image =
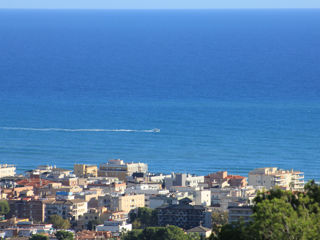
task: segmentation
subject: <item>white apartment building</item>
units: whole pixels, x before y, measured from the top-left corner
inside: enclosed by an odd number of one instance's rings
[[[148,184],[144,183],[146,184],[137,184],[130,187],[128,187],[125,189],[125,193],[130,194],[143,194],[147,195],[164,194],[168,194],[170,190],[162,189],[161,184],[156,183]]]
[[[261,186],[266,189],[270,189],[277,186],[285,190],[303,191],[304,187],[304,177],[303,172],[291,170],[283,170],[276,167],[270,167],[268,168],[259,168],[252,170],[249,174],[248,180],[248,184],[256,187]]]
[[[209,190],[195,190],[194,193],[194,197],[195,205],[211,206],[211,191]]]
[[[127,176],[131,176],[134,173],[147,173],[148,169],[148,165],[144,163],[124,163],[124,161],[119,159],[113,159],[104,164],[101,164],[98,171],[98,175],[102,177],[116,177],[120,180],[125,181]]]
[[[126,220],[119,220],[115,221],[105,221],[103,225],[100,225],[96,226],[96,231],[111,231],[113,234],[113,236],[118,236],[122,233],[120,232],[127,232],[132,230],[132,224],[130,224],[126,223]]]
[[[14,165],[4,164],[0,164],[0,178],[7,177],[11,177],[15,175],[16,173],[16,167]]]

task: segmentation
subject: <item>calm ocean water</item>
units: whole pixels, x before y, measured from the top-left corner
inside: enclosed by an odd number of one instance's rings
[[[139,161],[148,163],[151,171],[158,172],[181,171],[202,174],[222,170],[245,175],[253,168],[271,166],[304,171],[306,178],[320,180],[320,10],[224,10],[202,11],[92,11],[0,10],[0,162],[16,164],[20,171],[32,168],[40,164],[53,164],[71,169],[74,163],[101,163],[113,158],[120,158],[126,161]],[[162,129],[160,133],[144,131],[106,131],[102,129],[150,130],[156,128]],[[71,129],[88,129],[75,131]]]

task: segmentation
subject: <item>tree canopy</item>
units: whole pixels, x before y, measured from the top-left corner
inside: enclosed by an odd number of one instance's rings
[[[181,228],[174,226],[169,226],[165,227],[147,227],[144,229],[134,229],[134,230],[127,233],[122,236],[122,240],[151,240],[149,239],[156,240],[196,240],[200,239],[199,236],[185,234],[183,230]]]
[[[70,222],[66,219],[64,219],[60,216],[58,215],[52,215],[51,217],[50,215],[49,222],[53,224],[53,227],[56,229],[69,229],[71,225],[70,226]]]
[[[232,223],[223,226],[215,239],[221,239],[219,240],[230,239],[266,240],[289,239],[296,240],[320,239],[320,186],[313,181],[311,181],[305,185],[305,192],[296,192],[286,191],[279,189],[274,189],[267,192],[262,192],[258,193],[254,201],[252,220],[249,224],[239,223]]]
[[[60,230],[61,231],[57,231],[55,234],[56,238],[59,240],[73,240],[74,238],[74,236],[72,232]]]
[[[31,240],[49,240],[49,237],[45,235],[41,234],[34,234],[28,239]]]
[[[130,220],[132,224],[135,229],[148,227],[151,226],[157,226],[158,221],[157,216],[157,211],[153,209],[145,207],[140,207],[137,212],[131,212],[130,215]]]
[[[10,207],[7,200],[0,200],[0,213],[1,215],[5,215],[10,212]]]

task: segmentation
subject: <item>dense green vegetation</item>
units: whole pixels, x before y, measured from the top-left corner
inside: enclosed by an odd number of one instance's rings
[[[145,207],[139,207],[137,213],[133,212],[130,213],[130,220],[132,224],[134,229],[147,228],[145,227],[157,226],[158,221],[157,218],[157,211],[153,209]]]
[[[49,240],[49,237],[45,235],[39,234],[35,234],[33,235],[28,239],[31,240]]]
[[[294,193],[290,191],[284,191],[279,189],[275,189],[268,192],[260,192],[255,199],[255,204],[253,211],[252,222],[248,224],[241,223],[229,224],[223,226],[220,230],[216,237],[212,235],[211,239],[224,240],[276,240],[280,239],[284,240],[289,239],[296,240],[313,240],[320,239],[320,187],[313,181],[306,184],[304,192]]]
[[[200,239],[199,235],[194,234],[190,235],[184,233],[184,232],[181,228],[174,226],[168,226],[166,227],[147,227],[144,229],[136,229],[127,233],[123,235],[121,239],[124,240],[200,240]]]
[[[10,207],[7,201],[8,200],[0,200],[0,213],[1,215],[5,215],[10,212]]]
[[[56,229],[69,229],[70,227],[71,226],[69,221],[65,219],[64,219],[60,216],[56,215],[52,215],[51,217],[50,215],[49,223],[53,224],[53,227]]]
[[[221,230],[222,226],[223,226],[228,223],[228,212],[226,211],[224,212],[213,212],[212,215],[212,232],[213,236],[211,237],[216,237],[219,233]]]
[[[61,231],[57,231],[55,234],[56,238],[59,240],[73,240],[74,238],[74,236],[72,232],[60,230]]]

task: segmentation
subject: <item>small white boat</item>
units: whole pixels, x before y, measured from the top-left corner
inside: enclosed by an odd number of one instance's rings
[[[152,129],[153,132],[160,132],[160,129],[156,128]]]

